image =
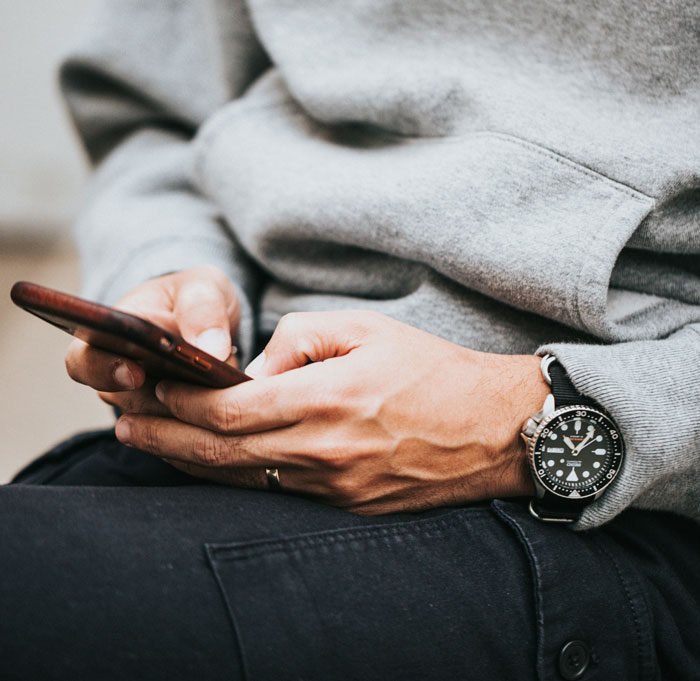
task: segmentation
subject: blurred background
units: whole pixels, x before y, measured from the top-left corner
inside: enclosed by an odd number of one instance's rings
[[[70,292],[79,293],[79,266],[71,238],[72,223],[87,174],[85,161],[59,96],[56,76],[57,64],[79,32],[83,18],[93,0],[63,0],[59,3],[45,0],[0,0],[0,434],[0,483],[7,482],[16,470],[61,439],[79,430],[112,425],[111,411],[88,389],[70,381],[64,371],[63,356],[70,338],[12,305],[9,296],[11,285],[21,278]]]

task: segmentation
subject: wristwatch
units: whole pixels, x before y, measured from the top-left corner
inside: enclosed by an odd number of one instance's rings
[[[616,423],[596,402],[578,392],[569,379],[563,366],[552,355],[545,355],[540,363],[542,374],[551,388],[542,409],[524,424],[521,435],[526,442],[530,469],[536,492],[530,503],[530,512],[540,520],[552,522],[576,522],[587,505],[601,496],[620,470],[625,453],[624,441]]]

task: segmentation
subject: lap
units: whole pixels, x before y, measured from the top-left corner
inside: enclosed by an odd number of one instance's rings
[[[2,678],[157,678],[338,679],[557,678],[560,651],[569,640],[583,640],[591,654],[591,668],[606,678],[641,678],[656,665],[652,628],[669,620],[648,592],[650,580],[641,557],[639,524],[679,551],[687,528],[660,515],[632,512],[611,525],[610,530],[581,534],[535,522],[518,502],[502,502],[423,513],[364,518],[295,497],[188,483],[197,481],[161,478],[148,464],[139,478],[138,452],[126,451],[107,433],[72,443],[20,475],[21,484],[0,489],[2,579],[0,583],[0,610],[14,615],[0,618]],[[120,473],[130,486],[98,486],[98,472],[106,461],[110,484],[118,457]],[[686,639],[674,649],[682,658],[692,641]],[[676,594],[680,598],[690,587],[680,582]],[[672,573],[659,569],[661,584]]]

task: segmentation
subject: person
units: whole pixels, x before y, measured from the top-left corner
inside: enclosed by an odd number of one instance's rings
[[[2,489],[0,663],[3,678],[492,679],[696,679],[700,673],[700,541],[700,229],[699,6],[687,0],[649,3],[425,1],[336,3],[227,0],[156,2],[101,0],[80,44],[61,67],[62,89],[96,172],[77,224],[86,295],[155,321],[223,360],[233,349],[254,380],[222,391],[150,379],[138,364],[73,341],[65,359],[70,377],[92,387],[121,413],[115,431],[81,434],[38,459]]]

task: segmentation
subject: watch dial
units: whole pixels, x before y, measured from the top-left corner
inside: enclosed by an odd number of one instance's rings
[[[535,434],[532,463],[539,479],[546,488],[560,496],[581,497],[594,495],[612,481],[620,467],[623,450],[622,440],[615,425],[605,414],[589,407],[575,406],[558,410],[542,423]]]

